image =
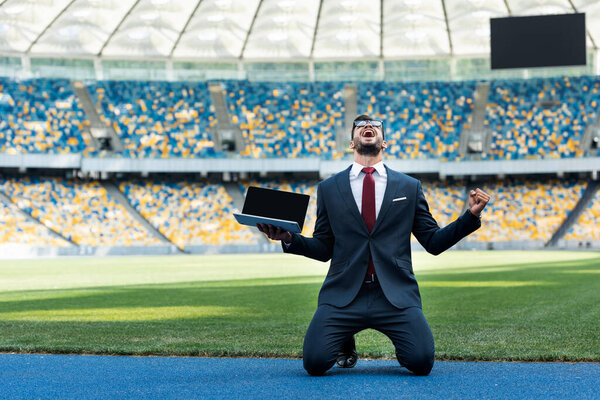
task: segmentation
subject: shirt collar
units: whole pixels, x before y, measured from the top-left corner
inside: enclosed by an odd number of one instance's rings
[[[360,174],[362,170],[365,166],[362,165],[354,161],[351,169],[350,172],[350,177],[352,178],[356,178]],[[387,176],[387,172],[382,160],[374,165],[373,166],[377,172],[380,176],[385,177]]]

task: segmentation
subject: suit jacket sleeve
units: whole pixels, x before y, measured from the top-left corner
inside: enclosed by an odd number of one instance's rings
[[[282,244],[283,252],[301,255],[321,261],[326,261],[330,260],[333,252],[334,239],[325,204],[322,192],[321,183],[317,188],[317,218],[312,238],[308,238],[296,233],[292,233],[292,240],[291,245],[287,246]]]
[[[416,208],[412,231],[419,242],[429,253],[436,255],[441,253],[454,245],[463,238],[478,229],[481,225],[480,219],[472,214],[468,210],[461,216],[444,228],[440,228],[431,214],[429,210],[428,204],[423,193],[421,182],[419,180],[417,190]]]

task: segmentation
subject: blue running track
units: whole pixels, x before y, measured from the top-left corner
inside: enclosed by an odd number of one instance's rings
[[[515,363],[469,362],[437,362],[428,377],[416,377],[393,361],[372,361],[360,360],[354,369],[344,370],[334,367],[325,377],[309,377],[303,369],[301,360],[277,359],[227,359],[178,357],[119,357],[105,356],[0,354],[0,399],[144,399],[150,398],[169,399],[263,399],[388,399],[600,399],[600,363]]]

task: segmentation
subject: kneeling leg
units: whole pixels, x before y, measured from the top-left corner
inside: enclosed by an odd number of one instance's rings
[[[422,311],[420,307],[412,307],[404,309],[398,309],[398,314],[388,323],[378,329],[388,336],[392,341],[395,347],[397,358],[400,364],[417,375],[428,375],[433,367],[435,355],[435,349],[433,335]]]
[[[310,375],[317,376],[322,375],[333,366],[336,361],[338,354],[342,349],[343,345],[356,331],[352,326],[347,326],[343,318],[339,318],[340,310],[328,305],[323,305],[318,307],[309,326],[304,340],[303,353],[303,364],[305,369]]]

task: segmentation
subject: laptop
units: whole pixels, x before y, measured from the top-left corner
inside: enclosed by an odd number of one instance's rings
[[[247,191],[242,212],[233,214],[237,221],[241,224],[256,227],[257,223],[271,224],[272,225],[294,233],[300,233],[302,230],[310,197],[309,195],[302,194],[252,186],[250,186]]]

